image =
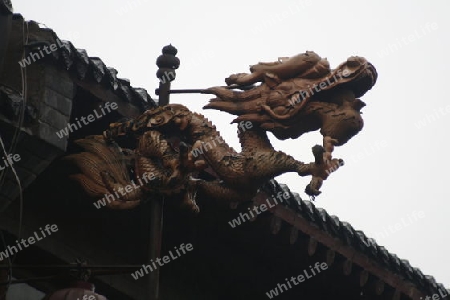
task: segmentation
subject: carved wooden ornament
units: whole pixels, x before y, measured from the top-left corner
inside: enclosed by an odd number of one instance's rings
[[[335,69],[330,69],[328,62],[313,52],[307,52],[290,58],[281,58],[276,62],[253,65],[250,69],[251,73],[240,73],[229,76],[226,80],[228,87],[211,87],[205,91],[216,96],[204,108],[222,110],[239,116],[233,121],[238,124],[238,135],[242,149],[238,153],[223,140],[213,124],[202,115],[191,111],[183,105],[171,104],[146,111],[136,119],[123,123],[114,123],[100,136],[90,136],[75,142],[86,151],[67,157],[79,166],[81,172],[73,176],[92,197],[101,198],[108,194],[116,196],[105,205],[110,208],[121,209],[132,208],[153,195],[184,195],[183,204],[195,211],[199,211],[194,199],[197,192],[209,197],[232,203],[251,200],[261,185],[269,179],[287,172],[296,172],[301,176],[313,176],[305,192],[316,197],[324,180],[333,172],[343,165],[343,161],[332,157],[333,147],[342,145],[362,129],[363,123],[360,111],[365,105],[359,98],[375,84],[377,76],[375,68],[362,57],[351,57]],[[323,137],[323,145],[313,147],[315,162],[305,163],[296,160],[291,156],[273,148],[267,136],[267,131],[271,131],[278,139],[297,138],[306,132],[319,130]],[[122,135],[136,140],[136,147],[129,149],[122,148],[116,143]],[[216,176],[215,180],[198,179],[197,175],[205,170]],[[230,87],[256,84],[261,83],[243,92]],[[139,187],[127,190],[130,185]]]

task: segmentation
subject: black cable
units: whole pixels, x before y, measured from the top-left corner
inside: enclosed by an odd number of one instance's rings
[[[15,131],[11,142],[10,153],[14,152],[17,145],[20,132],[22,126],[24,121],[25,109],[26,105],[27,93],[27,78],[26,65],[25,68],[21,68],[22,88],[22,92],[23,102],[21,111],[19,117],[18,125]],[[10,166],[19,187],[19,200],[20,204],[19,211],[19,216],[18,239],[20,240],[22,230],[23,214],[23,192],[20,179],[15,169],[14,164]],[[8,255],[9,269],[9,278],[8,283],[6,289],[2,298],[6,295],[10,285],[12,281],[12,265],[16,257],[15,254],[12,259]],[[28,33],[29,35],[28,24],[24,19],[23,24],[22,32],[23,30],[23,38],[24,46],[28,41]],[[5,155],[7,158],[7,152],[2,138],[0,134],[0,144]],[[0,188],[4,183],[6,171],[4,171],[0,179]],[[6,250],[6,243],[4,238],[3,231],[0,231],[1,235],[2,242]],[[22,58],[25,58],[25,47],[22,54]],[[27,27],[26,34],[25,33],[25,27]]]

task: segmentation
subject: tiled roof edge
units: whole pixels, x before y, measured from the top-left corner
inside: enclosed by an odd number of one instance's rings
[[[268,193],[275,194],[279,191],[288,192],[290,197],[285,203],[285,205],[317,227],[326,232],[330,235],[339,239],[347,245],[351,246],[376,261],[381,265],[385,267],[391,272],[398,275],[414,284],[428,295],[438,294],[439,290],[443,291],[447,291],[443,284],[436,282],[433,276],[425,275],[417,268],[412,267],[408,260],[399,259],[396,255],[389,252],[382,246],[378,245],[375,240],[366,236],[363,231],[355,230],[349,223],[340,221],[338,217],[333,215],[329,215],[325,209],[316,207],[313,202],[307,200],[303,200],[298,193],[291,192],[287,185],[279,184],[276,180],[272,180],[262,188]]]
[[[61,40],[53,30],[48,28],[40,28],[41,34],[51,34],[54,41],[52,41],[58,45],[58,49],[46,57],[47,61],[51,61],[55,64],[60,66],[75,75],[81,80],[88,80],[97,84],[101,84],[110,88],[118,96],[125,101],[137,107],[142,111],[157,106],[156,102],[152,98],[144,88],[138,88],[131,86],[129,79],[117,78],[118,71],[113,68],[107,67],[100,58],[88,56],[87,51],[83,49],[78,49],[69,41]],[[24,20],[21,14],[13,14],[13,20]],[[39,24],[34,21],[24,21],[30,24]]]

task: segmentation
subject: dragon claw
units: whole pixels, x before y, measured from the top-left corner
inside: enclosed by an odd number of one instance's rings
[[[310,184],[308,184],[305,189],[305,193],[310,196],[315,197],[321,194],[321,191],[320,191],[316,189],[312,188]]]

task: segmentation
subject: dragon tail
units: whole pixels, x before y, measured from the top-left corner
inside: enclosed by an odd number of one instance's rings
[[[65,159],[74,163],[82,172],[69,176],[78,182],[91,197],[100,198],[110,194],[109,198],[113,197],[113,200],[105,202],[107,207],[115,209],[123,209],[132,208],[140,204],[141,189],[135,189],[131,192],[124,195],[119,195],[116,191],[120,188],[130,185],[131,181],[127,167],[128,158],[117,144],[107,142],[101,135],[89,136],[83,139],[76,140],[75,143],[83,148],[84,152],[68,155]]]

